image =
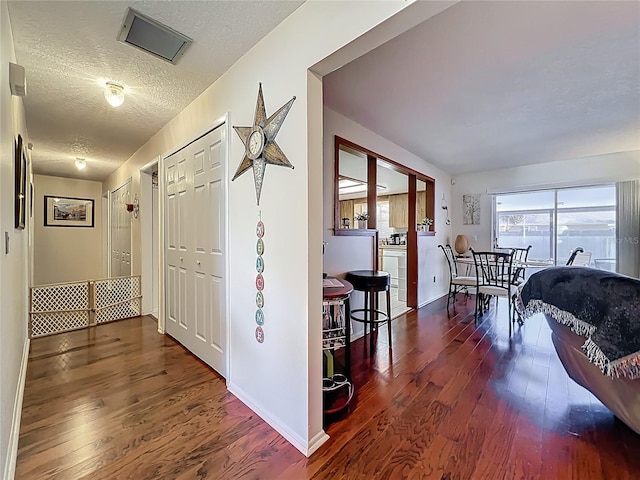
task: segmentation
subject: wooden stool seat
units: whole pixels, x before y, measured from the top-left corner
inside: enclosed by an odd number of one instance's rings
[[[390,294],[391,278],[389,272],[369,270],[359,270],[347,272],[346,279],[352,284],[354,290],[364,292],[364,308],[352,309],[350,316],[352,320],[360,322],[364,324],[364,334],[367,334],[367,325],[369,325],[370,343],[370,350],[369,355],[373,356],[373,348],[374,344],[373,335],[374,327],[377,331],[377,325],[386,322],[388,326],[389,347],[391,348],[392,344],[391,327],[391,303]],[[376,293],[386,291],[386,312],[376,308]]]

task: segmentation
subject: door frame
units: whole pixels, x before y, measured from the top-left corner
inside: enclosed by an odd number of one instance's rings
[[[142,315],[153,313],[153,271],[152,244],[154,235],[152,215],[144,212],[152,212],[153,202],[152,197],[151,172],[155,166],[159,168],[161,158],[158,156],[140,168],[139,173],[140,182],[139,186],[140,192],[140,204],[144,210],[140,214],[141,248],[140,252],[141,260],[142,290]],[[158,308],[160,311],[160,282],[158,282]],[[158,223],[162,214],[158,205],[156,222]],[[163,233],[158,227],[158,232],[161,238]],[[156,260],[160,269],[159,258],[156,258]],[[158,245],[160,246],[161,242],[159,238]],[[160,173],[158,173],[158,181],[160,178]]]
[[[111,195],[109,190],[108,190],[102,194],[101,199],[102,203],[101,207],[102,217],[102,258],[102,276],[105,278],[110,278],[111,274],[111,251],[110,247],[111,243]]]
[[[225,372],[220,372],[228,384],[230,380],[230,330],[229,307],[230,300],[229,275],[230,271],[228,245],[229,247],[229,193],[230,177],[229,173],[231,142],[231,113],[227,112],[212,122],[199,133],[188,140],[179,144],[160,156],[158,167],[158,201],[160,238],[159,242],[159,283],[159,305],[158,332],[165,335],[166,315],[166,266],[165,251],[166,247],[165,222],[165,192],[166,188],[164,171],[166,159],[216,128],[223,126],[222,137],[222,143],[224,147],[224,203],[224,233],[222,237],[224,244],[224,256],[223,254],[225,280],[224,285],[224,294],[223,317],[225,324]]]

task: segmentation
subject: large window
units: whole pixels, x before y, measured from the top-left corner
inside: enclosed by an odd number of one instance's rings
[[[580,247],[591,254],[591,266],[615,271],[616,190],[614,184],[604,186],[571,188],[499,195],[495,195],[495,245],[500,248],[517,247],[525,248],[532,244],[529,258],[554,260],[557,265],[565,264],[573,248]]]

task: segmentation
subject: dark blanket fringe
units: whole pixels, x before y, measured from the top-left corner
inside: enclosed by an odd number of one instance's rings
[[[577,318],[572,314],[560,309],[555,306],[536,299],[529,302],[524,310],[525,317],[529,317],[539,313],[547,314],[560,324],[567,326],[576,334],[586,338],[585,343],[581,347],[590,362],[599,367],[602,373],[607,376],[617,378],[627,378],[633,380],[640,378],[640,351],[633,354],[612,362],[608,358],[590,337],[596,332],[596,327],[584,321]]]

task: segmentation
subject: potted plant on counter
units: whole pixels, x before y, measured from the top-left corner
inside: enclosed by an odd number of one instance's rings
[[[426,216],[418,226],[418,230],[421,231],[428,231],[430,230],[432,225],[433,225],[433,219],[427,217]]]
[[[358,229],[367,229],[367,222],[369,217],[368,213],[364,212],[366,213],[356,213],[355,215],[355,219],[357,222]]]

